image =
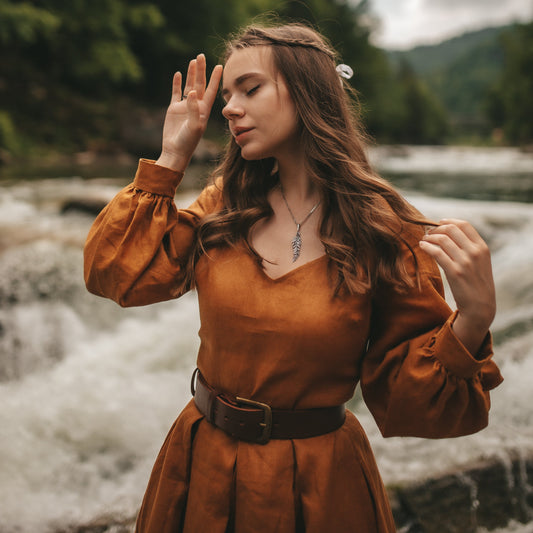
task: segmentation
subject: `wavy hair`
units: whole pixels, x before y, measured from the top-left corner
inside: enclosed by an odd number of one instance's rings
[[[274,68],[283,76],[297,111],[299,132],[308,174],[320,191],[323,215],[319,230],[319,236],[336,274],[334,285],[335,295],[344,287],[350,294],[367,292],[383,282],[401,290],[413,285],[401,253],[401,230],[405,222],[421,225],[430,224],[371,168],[365,152],[366,138],[359,117],[356,93],[336,72],[337,54],[325,39],[310,27],[296,23],[269,27],[254,25],[246,28],[228,43],[225,57],[226,61],[234,51],[254,46],[271,46]],[[262,259],[249,241],[250,230],[256,222],[273,214],[266,195],[278,182],[274,159],[246,160],[241,157],[239,147],[233,138],[229,142],[223,159],[213,175],[222,177],[223,209],[203,218],[197,230],[197,242],[190,266],[188,284],[194,286],[194,267],[200,256],[215,247],[244,243],[262,267]],[[411,246],[403,240],[415,258]]]

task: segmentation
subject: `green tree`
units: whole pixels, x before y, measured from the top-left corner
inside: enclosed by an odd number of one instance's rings
[[[406,89],[393,73],[384,52],[371,44],[370,37],[375,22],[369,15],[369,0],[355,3],[351,0],[197,0],[184,8],[182,1],[162,0],[0,0],[0,109],[1,123],[0,148],[16,149],[21,138],[67,150],[85,149],[91,145],[111,146],[115,140],[120,144],[124,116],[142,108],[160,110],[168,102],[172,75],[177,70],[185,70],[190,59],[200,52],[206,53],[210,67],[218,62],[224,37],[255,18],[277,13],[282,20],[308,21],[323,32],[339,52],[342,60],[354,69],[355,75],[351,82],[360,95],[362,115],[370,133],[380,140],[397,140],[405,138],[405,121]],[[437,138],[426,123],[419,137]],[[212,116],[222,122],[220,111],[221,103],[217,102]],[[416,97],[408,105],[415,106]]]
[[[60,24],[60,20],[45,10],[25,2],[14,3],[4,0],[0,0],[0,126],[0,149],[14,151],[19,144],[18,133],[14,126],[14,100],[13,96],[27,83],[31,71],[26,62],[21,60],[25,49],[31,50],[40,39],[47,38],[55,32]]]
[[[271,0],[229,0],[222,2],[211,0],[195,0],[193,5],[184,7],[182,1],[168,0],[45,0],[0,0],[0,102],[9,104],[2,107],[4,132],[13,131],[7,124],[16,124],[20,131],[44,144],[63,144],[65,148],[84,149],[91,138],[111,139],[118,136],[117,115],[120,101],[127,97],[132,108],[138,105],[165,105],[169,97],[171,79],[175,70],[186,68],[188,60],[199,52],[206,52],[212,65],[218,60],[216,46],[224,35],[276,3]]]
[[[502,39],[504,50],[504,66],[499,81],[493,87],[487,102],[487,113],[494,127],[502,128],[506,139],[512,143],[524,144],[533,143],[533,22],[517,25],[503,34]]]
[[[211,0],[197,0],[185,9],[182,2],[174,0],[156,0],[151,3],[155,5],[162,15],[164,22],[157,32],[147,31],[141,26],[131,29],[129,37],[131,47],[138,59],[145,76],[135,89],[136,95],[144,101],[162,105],[168,101],[170,84],[173,73],[177,70],[185,70],[189,61],[199,53],[204,51],[211,66],[218,62],[223,38],[257,15],[277,5],[276,0],[226,0],[222,2]]]
[[[130,47],[128,37],[130,28],[141,27],[152,32],[162,25],[163,19],[157,7],[148,3],[131,6],[124,0],[98,0],[91,2],[80,0],[51,0],[19,2],[0,0],[0,101],[9,103],[9,115],[20,130],[44,143],[64,143],[68,146],[81,146],[88,133],[109,132],[110,123],[107,119],[109,101],[114,91],[124,84],[137,82],[143,75],[140,65]]]
[[[394,133],[401,142],[417,144],[432,143],[442,143],[448,130],[445,112],[439,101],[432,95],[424,84],[419,80],[411,67],[407,62],[403,62],[400,66],[397,77],[397,86],[401,96],[402,120],[400,124],[401,130]]]

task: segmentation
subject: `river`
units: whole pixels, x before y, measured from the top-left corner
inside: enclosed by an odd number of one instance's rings
[[[78,198],[110,199],[129,179],[63,177],[40,179],[28,175],[28,180],[0,180],[0,533],[54,533],[107,516],[133,517],[142,497],[154,458],[173,420],[190,397],[189,382],[198,345],[197,304],[193,293],[176,300],[143,308],[121,309],[115,304],[87,293],[82,282],[82,246],[93,217],[78,211],[61,212],[66,203]],[[491,246],[499,309],[493,328],[496,344],[496,357],[506,381],[493,393],[490,427],[475,435],[458,439],[430,440],[403,438],[382,439],[366,407],[356,399],[350,404],[368,433],[386,484],[406,482],[470,463],[481,458],[495,457],[505,463],[512,453],[525,456],[533,452],[533,388],[530,383],[533,370],[533,155],[511,149],[421,148],[405,147],[374,149],[372,158],[380,170],[403,190],[408,199],[429,218],[456,217],[471,221]],[[533,509],[528,509],[532,522],[528,525],[510,524],[506,531],[533,531]],[[189,189],[176,198],[178,205],[187,205],[197,193]]]

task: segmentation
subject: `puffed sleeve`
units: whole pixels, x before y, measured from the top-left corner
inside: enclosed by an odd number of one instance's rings
[[[445,302],[442,280],[436,263],[418,247],[423,230],[411,228],[411,235],[406,238],[412,248],[418,261],[420,286],[403,293],[382,289],[377,291],[373,304],[372,326],[367,351],[361,366],[361,385],[364,398],[383,436],[413,436],[429,438],[454,437],[473,433],[487,426],[490,404],[489,392],[503,380],[496,365],[492,360],[492,340],[489,332],[475,357],[467,350],[453,332],[452,325],[456,316]],[[409,272],[415,278],[415,261],[408,248],[403,248]]]
[[[88,235],[84,250],[84,271],[86,286],[94,294],[112,299],[122,306],[138,306],[176,298],[182,294],[182,286],[185,276],[185,267],[194,244],[195,228],[202,217],[218,208],[221,196],[215,184],[205,188],[199,197],[189,208],[178,210],[174,202],[175,192],[184,175],[157,165],[153,161],[141,159],[133,182],[118,193],[97,217]]]

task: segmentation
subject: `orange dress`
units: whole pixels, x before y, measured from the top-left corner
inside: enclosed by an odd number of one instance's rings
[[[243,246],[212,250],[200,259],[195,272],[201,320],[198,366],[209,384],[220,391],[266,403],[276,408],[297,409],[339,405],[350,399],[360,381],[365,400],[384,436],[405,435],[434,438],[458,436],[478,431],[488,423],[489,391],[501,382],[500,372],[492,360],[490,334],[476,357],[471,356],[451,330],[454,315],[443,299],[442,281],[435,263],[418,249],[419,230],[414,228],[408,238],[417,253],[422,286],[401,295],[390,291],[383,294],[333,297],[326,255],[272,280]],[[365,434],[354,415],[348,412],[344,425],[336,431],[309,439],[272,440],[265,445],[237,441],[206,421],[191,401],[177,418],[156,460],[136,525],[140,533],[200,532],[219,533],[256,533],[325,532],[390,533],[395,531],[387,496]],[[85,247],[86,282],[89,290],[126,306],[143,305],[179,296],[183,268],[192,247],[196,223],[206,214],[221,208],[221,195],[216,186],[208,186],[190,208],[177,211],[173,198],[182,175],[142,159],[134,182],[117,195],[95,221]],[[405,251],[410,270],[414,273],[413,260]]]

